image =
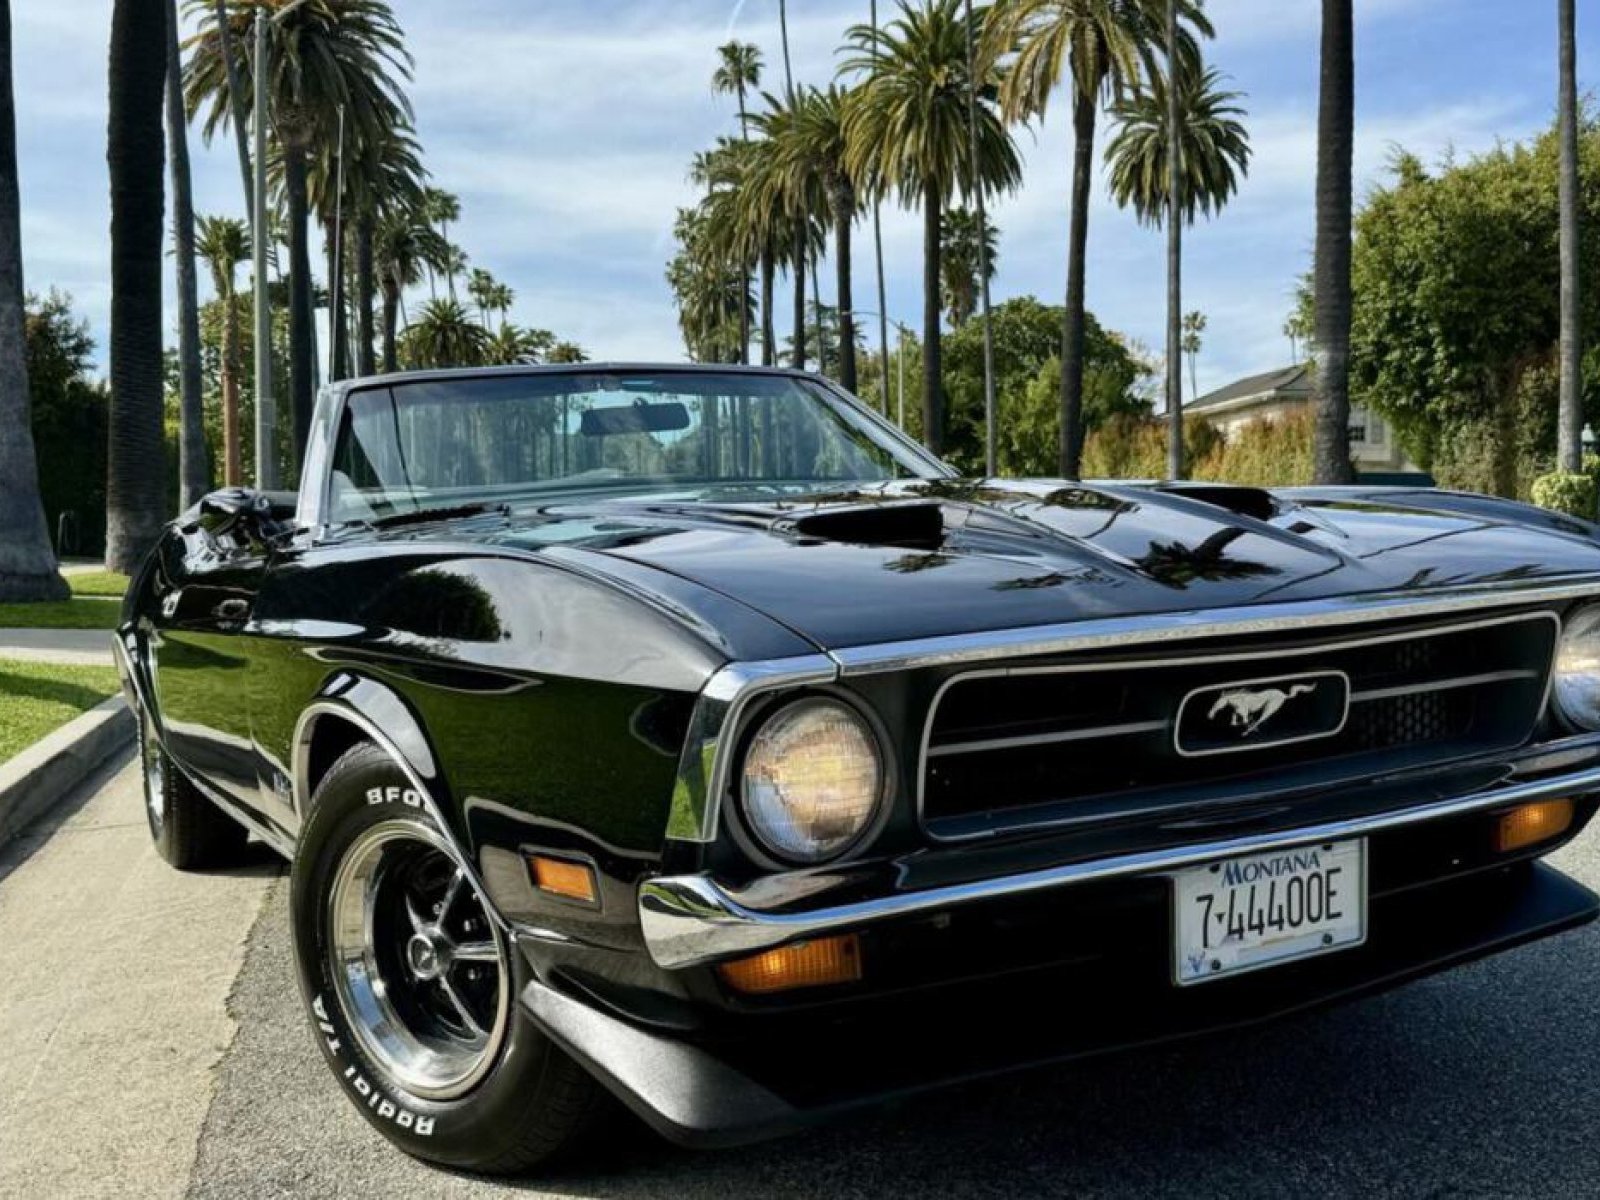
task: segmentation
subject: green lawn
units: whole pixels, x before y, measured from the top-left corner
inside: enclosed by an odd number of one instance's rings
[[[19,661],[0,658],[0,762],[7,760],[48,733],[114,694],[119,688],[117,671],[112,667],[66,666]]]
[[[111,600],[95,597],[75,597],[67,601],[24,604],[0,604],[0,628],[33,628],[111,630],[117,626],[121,605]]]
[[[119,600],[127,588],[128,577],[108,572],[67,576],[73,595],[67,601],[24,604],[0,604],[0,628],[32,628],[110,630],[116,627],[120,611]]]
[[[90,596],[120,598],[124,595],[129,583],[129,577],[117,573],[106,571],[68,575],[67,579],[74,596]]]

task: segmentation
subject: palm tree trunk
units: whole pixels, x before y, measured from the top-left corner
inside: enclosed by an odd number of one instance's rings
[[[247,115],[238,62],[234,56],[227,0],[213,0],[221,55],[225,68],[231,116],[240,168],[246,212],[252,211],[254,183],[248,141],[249,119]]]
[[[284,146],[285,186],[288,201],[290,312],[290,400],[293,455],[291,471],[297,475],[302,462],[312,414],[314,385],[313,302],[309,246],[306,154],[304,146],[297,141]]]
[[[1167,90],[1167,297],[1167,335],[1168,477],[1175,480],[1183,477],[1182,324],[1182,222],[1181,201],[1182,157],[1182,113],[1179,80],[1177,0],[1166,0],[1166,51],[1170,81]]]
[[[364,377],[375,373],[373,316],[375,299],[374,258],[375,219],[369,211],[358,218],[356,233],[356,256],[357,330],[356,371]]]
[[[221,298],[225,306],[222,337],[221,383],[224,455],[224,485],[230,487],[242,486],[243,478],[239,416],[239,386],[241,375],[240,330],[237,298],[230,284],[222,293]]]
[[[113,9],[109,78],[108,160],[111,186],[111,309],[106,568],[131,575],[160,537],[166,506],[163,416],[162,257],[164,194],[163,106],[167,61],[165,0],[116,0]]]
[[[0,0],[0,601],[62,600],[69,590],[58,572],[39,491],[36,454],[31,432],[30,401],[23,306],[24,298],[9,0]]]
[[[1576,473],[1582,469],[1582,352],[1580,326],[1578,115],[1575,51],[1576,32],[1575,0],[1559,0],[1559,155],[1559,246],[1561,279],[1560,302],[1558,464],[1559,470]]]
[[[857,367],[853,310],[852,263],[852,226],[854,218],[854,204],[846,182],[835,184],[833,199],[835,235],[836,281],[839,342],[839,384],[853,395],[857,389]]]
[[[775,324],[773,312],[775,284],[775,256],[770,244],[763,248],[761,256],[761,284],[762,366],[776,365]]]
[[[180,419],[179,442],[179,508],[187,510],[210,489],[210,471],[204,428],[195,239],[195,223],[181,75],[182,61],[178,35],[177,0],[167,0],[167,47],[166,116],[174,206],[174,247],[178,308]]]
[[[1321,67],[1318,138],[1317,219],[1314,274],[1315,328],[1318,397],[1313,448],[1313,481],[1321,485],[1353,482],[1349,448],[1349,344],[1351,320],[1351,230],[1354,113],[1352,0],[1322,0]]]
[[[806,317],[806,251],[805,222],[802,218],[797,223],[793,241],[791,268],[794,286],[794,317],[792,367],[798,370],[805,370],[807,359]]]
[[[820,296],[819,281],[820,273],[814,252],[809,260],[810,283],[813,312],[818,334],[817,353],[819,373],[826,375],[828,369],[828,345]]]
[[[1096,111],[1095,99],[1074,88],[1074,160],[1069,239],[1068,274],[1062,348],[1060,458],[1061,475],[1069,480],[1079,478],[1083,437],[1083,385],[1086,327],[1086,261],[1090,191],[1092,180]]]
[[[944,446],[944,406],[941,355],[940,234],[942,211],[942,198],[937,184],[931,181],[924,188],[924,294],[923,409],[924,443],[933,455],[942,455]]]
[[[392,373],[398,370],[397,347],[397,325],[400,303],[399,288],[386,279],[383,285],[382,365],[384,373]]]

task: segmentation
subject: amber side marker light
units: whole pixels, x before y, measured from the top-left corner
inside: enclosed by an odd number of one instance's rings
[[[717,969],[724,981],[735,990],[749,994],[767,994],[781,991],[858,981],[863,977],[858,935],[848,934],[796,943],[749,957],[720,964]]]
[[[1521,805],[1500,817],[1497,832],[1497,849],[1504,853],[1534,845],[1557,837],[1569,828],[1573,819],[1573,802],[1569,799],[1559,799]]]
[[[542,891],[565,898],[589,904],[598,904],[598,894],[593,869],[589,865],[531,854],[528,859],[536,886]]]

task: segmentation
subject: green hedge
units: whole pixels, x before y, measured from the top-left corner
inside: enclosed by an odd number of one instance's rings
[[[1595,520],[1600,506],[1600,494],[1594,474],[1553,472],[1536,478],[1532,483],[1531,492],[1533,503],[1541,507],[1591,521]]]
[[[1314,416],[1308,412],[1250,422],[1225,439],[1208,421],[1192,417],[1185,422],[1185,459],[1188,478],[1253,486],[1281,486],[1311,483]],[[1086,440],[1082,468],[1085,478],[1128,479],[1158,479],[1167,477],[1166,443],[1167,427],[1161,418],[1118,417],[1107,422]]]

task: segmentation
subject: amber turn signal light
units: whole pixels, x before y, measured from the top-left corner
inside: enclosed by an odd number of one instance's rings
[[[1573,802],[1569,799],[1558,799],[1522,805],[1500,816],[1497,832],[1497,848],[1502,854],[1553,839],[1567,830],[1573,821]]]
[[[539,855],[529,855],[528,859],[537,888],[552,895],[589,904],[598,904],[598,892],[593,868],[586,864],[557,859]]]
[[[795,943],[750,957],[722,963],[717,969],[724,981],[735,990],[749,994],[767,994],[794,989],[852,982],[863,978],[858,935],[848,934]]]

